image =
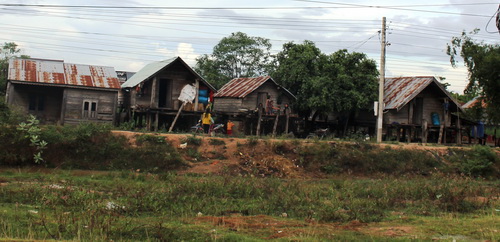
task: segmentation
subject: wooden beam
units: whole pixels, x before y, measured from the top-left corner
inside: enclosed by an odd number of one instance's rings
[[[276,133],[278,121],[280,113],[280,110],[278,110],[276,114],[275,122],[274,123],[272,136],[275,137],[276,137]]]
[[[159,119],[159,113],[157,110],[155,113],[154,129],[155,133],[156,132],[158,131]]]
[[[286,118],[285,125],[285,134],[288,134],[289,130],[289,119],[290,117],[289,112],[289,108],[287,107],[285,107],[285,110],[284,110]]]
[[[177,113],[177,114],[174,119],[171,126],[170,127],[168,132],[172,132],[173,128],[174,127],[179,116],[182,110],[185,105],[185,103],[183,102]]]
[[[437,143],[440,144],[442,143],[442,138],[444,130],[444,124],[441,124],[440,127],[438,141]]]
[[[415,99],[414,99],[407,105],[409,105],[408,112],[408,124],[413,124],[413,116],[415,101]]]
[[[462,133],[461,122],[460,117],[458,117],[457,124],[457,129],[458,127],[457,134],[457,138],[456,136],[457,142],[457,144],[460,145],[462,144]]]
[[[199,97],[199,79],[196,79],[195,84],[195,89],[196,91],[195,96],[194,111],[198,111],[199,99],[198,101]]]
[[[428,123],[426,119],[423,119],[422,130],[422,143],[425,144],[427,143],[428,135]]]
[[[63,96],[61,106],[61,110],[59,123],[60,125],[64,125],[65,120],[65,116],[67,100],[67,94],[66,89],[67,91],[66,87],[63,91]],[[80,111],[80,116],[81,114],[81,109]],[[81,103],[80,105],[82,105]]]
[[[256,135],[259,136],[260,136],[261,126],[261,122],[263,110],[263,108],[264,107],[260,106],[258,108],[258,117],[257,126]]]
[[[147,131],[151,131],[151,113],[149,110],[146,114],[146,115]]]
[[[151,108],[158,108],[157,95],[158,90],[157,89],[157,79],[155,76],[152,80],[151,96],[150,105]]]

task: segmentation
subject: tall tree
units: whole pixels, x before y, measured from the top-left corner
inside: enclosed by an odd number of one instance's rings
[[[9,60],[14,57],[29,58],[29,56],[23,55],[18,56],[21,50],[17,48],[18,46],[16,43],[12,42],[5,42],[2,46],[0,50],[0,95],[4,95],[5,94],[6,84],[8,72],[8,68]]]
[[[197,63],[194,69],[203,76],[217,88],[219,88],[233,78],[246,77],[251,77],[268,74],[272,67],[272,57],[270,51],[272,46],[269,39],[258,37],[253,37],[241,32],[233,33],[228,37],[225,37],[215,46],[211,55],[203,55],[197,59]]]
[[[450,57],[450,61],[452,66],[456,67],[459,55],[464,61],[464,63],[468,70],[469,83],[465,91],[467,93],[476,93],[485,101],[487,114],[490,121],[496,123],[500,123],[500,44],[488,44],[474,40],[470,35],[478,34],[479,30],[477,29],[468,34],[463,32],[461,36],[452,38],[451,42],[447,48],[447,53]]]
[[[298,99],[294,107],[300,111],[311,111],[311,108],[308,102],[309,97],[308,93],[312,82],[320,76],[320,71],[321,67],[327,58],[321,51],[320,49],[315,46],[314,42],[307,40],[300,44],[291,42],[283,44],[283,50],[277,54],[276,58],[277,66],[275,70],[272,74],[273,78],[295,95]]]
[[[359,109],[366,108],[376,99],[377,87],[377,78],[378,74],[375,61],[368,59],[365,54],[354,52],[350,53],[346,50],[340,50],[329,55],[322,54],[312,41],[306,41],[301,44],[287,43],[277,57],[278,67],[272,76],[288,89],[297,96],[298,102],[297,108],[305,112],[306,115],[313,111],[326,114],[332,112],[342,113],[343,111],[347,115]]]

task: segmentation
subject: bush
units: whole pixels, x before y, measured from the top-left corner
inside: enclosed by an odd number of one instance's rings
[[[427,174],[437,167],[442,166],[435,158],[424,152],[415,150],[383,148],[385,149],[374,148],[375,146],[364,143],[351,144],[319,143],[315,143],[306,147],[301,147],[299,154],[301,163],[300,165],[313,170],[318,168],[328,174],[343,172],[374,173],[397,174],[413,173],[414,174]]]
[[[470,150],[457,150],[451,151],[452,153],[450,160],[455,164],[456,168],[459,172],[469,176],[477,177],[480,176],[490,176],[494,174],[494,164],[498,164],[500,159],[498,157],[491,149],[490,147],[486,146],[476,145]]]
[[[196,135],[191,135],[193,136],[188,136],[181,142],[186,143],[189,145],[196,146],[200,146],[202,143],[202,139],[196,137]]]

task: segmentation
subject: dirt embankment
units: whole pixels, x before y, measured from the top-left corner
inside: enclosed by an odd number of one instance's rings
[[[271,174],[276,177],[318,177],[317,173],[308,173],[297,164],[298,154],[294,155],[297,144],[302,145],[308,145],[316,142],[309,140],[291,140],[244,138],[228,137],[213,137],[201,135],[194,136],[191,134],[176,134],[148,133],[151,135],[163,136],[171,144],[177,148],[189,165],[186,169],[179,171],[180,174],[192,173],[201,174],[220,174],[224,173],[256,175],[260,175],[264,176]],[[466,149],[470,149],[470,147],[455,147],[430,145],[412,144],[371,144],[384,148],[389,147],[392,149],[406,149],[428,151],[435,155],[444,156],[449,153],[449,148]],[[135,137],[145,133],[124,131],[113,131],[114,134],[127,137],[131,145],[135,145]],[[197,146],[188,145],[187,139],[194,137],[201,140],[201,144]],[[500,157],[500,149],[496,148],[495,151]],[[331,141],[319,141],[334,144],[337,142]],[[286,157],[279,153],[287,153]],[[281,150],[275,150],[277,146]]]

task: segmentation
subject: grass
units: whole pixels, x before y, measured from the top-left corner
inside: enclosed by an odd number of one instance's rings
[[[155,174],[139,171],[101,172],[92,173],[79,171],[43,170],[33,172],[23,169],[2,169],[0,173],[4,185],[0,186],[0,238],[36,240],[248,240],[276,239],[293,240],[353,240],[431,239],[443,236],[464,236],[462,238],[497,241],[497,237],[500,202],[497,197],[500,192],[499,182],[478,180],[457,176],[432,175],[428,177],[417,177],[341,178],[317,180],[267,178],[263,179],[232,176],[181,176],[170,173]],[[389,235],[391,231],[401,234],[395,237]]]

